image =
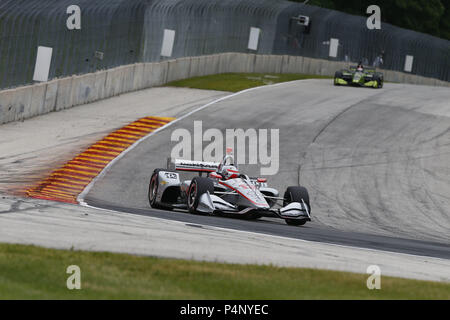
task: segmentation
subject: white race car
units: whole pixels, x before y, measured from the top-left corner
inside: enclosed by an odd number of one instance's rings
[[[267,187],[266,179],[260,178],[252,178],[240,173],[232,155],[226,155],[221,163],[173,159],[168,159],[167,169],[155,169],[150,179],[148,195],[151,207],[165,210],[180,209],[185,209],[192,213],[218,215],[241,215],[250,219],[257,219],[263,216],[274,216],[284,219],[288,225],[304,225],[307,221],[311,221],[311,210],[307,188],[299,186],[289,186],[281,198],[277,189]],[[180,181],[180,171],[198,173],[193,179]]]

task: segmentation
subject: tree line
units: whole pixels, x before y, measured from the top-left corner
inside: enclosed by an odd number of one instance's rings
[[[381,8],[382,21],[393,25],[412,30],[425,33],[445,39],[450,40],[450,0],[357,0],[310,0],[308,4],[340,11],[355,15],[366,16],[366,10],[369,5],[376,4]],[[304,0],[290,0],[296,2],[304,2]]]

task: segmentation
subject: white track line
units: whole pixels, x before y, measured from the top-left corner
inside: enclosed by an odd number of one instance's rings
[[[257,90],[263,88],[274,87],[294,82],[299,80],[293,80],[295,81],[284,82],[256,87],[243,90],[215,100],[189,112],[181,117],[174,120],[136,141],[136,142],[114,159],[102,170],[100,174],[95,177],[78,196],[77,200],[81,206],[94,209],[120,213],[120,214],[124,214],[123,212],[91,206],[85,202],[85,198],[96,182],[106,174],[111,166],[136,147],[142,142],[155,134],[188,117],[191,115],[219,102],[232,98],[241,94]],[[389,251],[352,246],[348,246],[336,244],[292,238],[267,234],[241,230],[205,225],[195,223],[208,228],[214,228],[220,230],[234,231],[249,234],[267,236],[284,240],[295,240],[307,243],[316,244],[329,245],[342,248],[362,250],[374,252],[380,252],[401,255],[421,258],[446,260],[446,259],[424,256]],[[185,222],[174,220],[155,217],[146,217],[149,218],[173,222],[177,223],[186,224]]]

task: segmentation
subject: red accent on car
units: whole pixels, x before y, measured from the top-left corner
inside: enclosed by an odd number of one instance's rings
[[[268,204],[260,203],[256,202],[247,197],[242,193],[238,190],[229,185],[228,184],[221,181],[219,181],[219,183],[237,192],[237,193],[245,198],[251,202],[258,206],[265,206]]]

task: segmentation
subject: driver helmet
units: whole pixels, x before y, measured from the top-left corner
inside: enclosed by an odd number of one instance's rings
[[[361,62],[360,62],[357,67],[357,71],[363,71],[363,66]]]
[[[236,167],[232,165],[224,165],[221,171],[221,173],[225,180],[237,178],[239,177],[240,173]]]

